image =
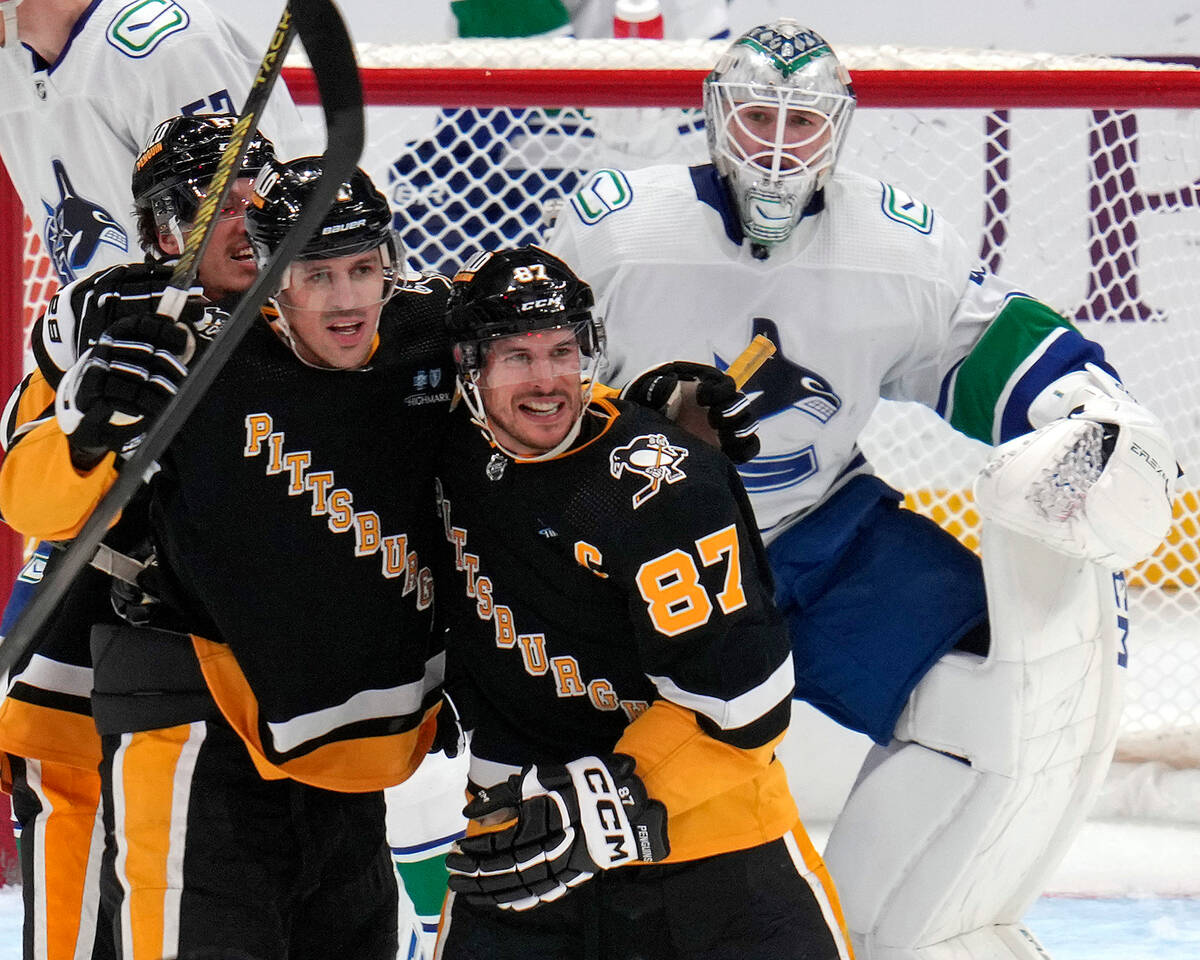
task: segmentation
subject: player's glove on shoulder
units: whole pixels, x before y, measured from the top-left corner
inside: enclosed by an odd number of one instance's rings
[[[736,463],[745,463],[757,456],[761,447],[757,432],[760,424],[751,411],[751,398],[738,389],[731,377],[711,365],[685,361],[674,361],[653,368],[635,378],[620,392],[623,398],[658,411],[674,421],[677,417],[681,400],[681,383],[697,382],[696,403],[706,411],[709,425],[716,431],[722,452]]]
[[[530,766],[495,787],[481,790],[463,812],[473,820],[510,811],[516,821],[502,829],[462,839],[447,857],[450,888],[473,903],[522,910],[557,899],[599,871],[637,862],[658,862],[669,854],[664,805],[648,797],[631,756],[614,754],[580,758],[562,766]]]
[[[141,439],[150,420],[159,414],[176,392],[187,372],[187,362],[194,350],[195,338],[188,326],[149,312],[118,317],[103,331],[92,348],[85,351],[63,377],[56,392],[56,417],[68,440],[73,465],[84,470],[93,468],[109,450],[128,455]]]

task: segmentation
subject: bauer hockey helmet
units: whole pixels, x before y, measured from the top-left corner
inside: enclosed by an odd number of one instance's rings
[[[569,361],[579,374],[584,407],[588,401],[604,355],[605,336],[602,321],[592,313],[594,302],[592,290],[560,259],[537,246],[480,253],[455,274],[447,310],[446,327],[454,349],[460,391],[476,420],[486,428],[487,420],[481,390],[487,389],[487,361],[490,348],[497,340],[522,335],[536,336],[552,331],[571,330],[579,350]],[[573,442],[582,424],[578,418],[564,439],[551,450],[534,459],[554,457]]]
[[[135,163],[132,179],[132,191],[139,223],[140,241],[144,249],[153,251],[158,245],[158,236],[165,233],[175,235],[179,245],[183,248],[182,225],[191,223],[228,143],[238,118],[225,114],[208,115],[177,116],[164,121],[156,127]],[[264,165],[275,156],[272,142],[256,133],[250,140],[244,156],[241,176],[255,178]]]
[[[382,299],[387,300],[394,291],[402,267],[398,242],[392,227],[392,214],[387,200],[375,187],[368,175],[359,168],[340,187],[329,210],[319,226],[294,259],[300,261],[341,258],[380,248],[386,281]],[[261,269],[299,218],[304,205],[313,192],[322,172],[321,157],[304,157],[287,162],[273,161],[264,166],[257,179],[246,215],[247,231]],[[286,273],[280,289],[286,289],[289,284]]]
[[[823,37],[790,18],[781,18],[750,30],[733,42],[704,81],[703,99],[710,156],[732,193],[745,232],[759,255],[766,256],[770,246],[787,240],[815,194],[831,177],[857,101],[847,72]]]

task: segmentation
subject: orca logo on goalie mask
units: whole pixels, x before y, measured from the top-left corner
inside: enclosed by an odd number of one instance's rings
[[[126,253],[129,247],[128,234],[116,219],[98,204],[77,194],[61,160],[54,157],[52,164],[60,196],[55,204],[43,200],[46,217],[43,237],[46,249],[61,283],[65,284],[87,273],[101,245],[108,244]]]

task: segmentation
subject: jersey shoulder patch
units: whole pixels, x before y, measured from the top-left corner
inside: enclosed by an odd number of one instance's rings
[[[918,200],[903,190],[882,182],[881,208],[885,217],[910,228],[923,235],[929,235],[933,228],[935,216],[934,211],[926,204]]]
[[[612,213],[630,205],[633,199],[633,190],[625,173],[615,169],[601,169],[592,172],[582,187],[571,196],[570,203],[580,221],[587,225],[593,225]]]
[[[108,43],[126,56],[136,59],[143,58],[153,52],[166,38],[187,28],[191,17],[181,4],[172,0],[135,0],[121,9],[109,23],[106,33]]]

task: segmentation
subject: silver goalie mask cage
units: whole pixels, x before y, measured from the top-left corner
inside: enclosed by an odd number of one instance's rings
[[[787,240],[814,196],[831,177],[856,103],[848,72],[823,38],[791,18],[782,18],[750,30],[733,42],[704,82],[704,104],[709,150],[716,168],[729,185],[746,236],[756,245],[767,247]]]

